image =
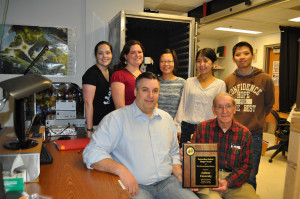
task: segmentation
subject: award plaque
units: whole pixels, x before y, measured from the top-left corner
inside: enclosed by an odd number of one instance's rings
[[[183,180],[182,184],[184,188],[211,188],[219,186],[218,179],[218,150],[217,143],[206,144],[198,143],[184,143],[182,148],[183,152]]]

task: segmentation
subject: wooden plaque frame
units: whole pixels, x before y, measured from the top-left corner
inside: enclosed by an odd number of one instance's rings
[[[218,169],[218,147],[217,143],[201,144],[203,143],[184,143],[182,148],[183,152],[183,179],[182,186],[185,188],[214,188],[219,186],[218,179],[219,179],[218,174],[219,174]]]

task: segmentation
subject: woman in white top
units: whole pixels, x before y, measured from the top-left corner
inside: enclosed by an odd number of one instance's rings
[[[208,120],[214,118],[214,115],[212,111],[213,99],[218,93],[222,92],[226,92],[226,86],[223,80],[218,79],[213,76],[212,70],[216,62],[217,58],[215,53],[213,49],[209,48],[205,48],[197,52],[196,58],[196,66],[199,73],[196,77],[192,77],[187,79],[182,93],[180,102],[176,116],[174,119],[178,133],[181,134],[180,143],[180,148],[184,142],[185,143],[190,140],[190,136],[195,132],[197,126],[200,122]]]

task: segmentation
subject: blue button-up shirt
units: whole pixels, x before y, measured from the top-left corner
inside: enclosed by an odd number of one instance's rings
[[[172,167],[175,163],[181,165],[180,161],[176,127],[170,115],[166,112],[157,108],[155,108],[151,119],[138,108],[135,102],[133,104],[114,111],[104,117],[92,137],[90,142],[85,149],[83,153],[83,161],[86,163],[87,167],[91,169],[91,165],[104,159],[111,158],[125,166],[135,177],[139,185],[140,184],[149,185],[165,179],[172,174]]]

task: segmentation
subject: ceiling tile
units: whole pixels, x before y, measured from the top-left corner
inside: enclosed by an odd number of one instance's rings
[[[144,4],[144,8],[149,8],[153,10],[157,9],[155,8],[158,7],[160,4],[160,2],[152,2],[148,1],[146,2],[145,0]]]
[[[300,17],[300,0],[290,0],[284,2],[278,3],[268,6],[257,8],[227,17],[205,25],[198,28],[198,32],[200,32],[200,37],[215,38],[222,38],[234,36],[244,34],[238,33],[234,33],[214,30],[215,28],[220,27],[230,27],[234,28],[251,30],[264,32],[260,35],[270,34],[275,33],[280,31],[279,29],[279,25],[288,26],[300,27],[300,23],[292,22],[287,20],[291,18]],[[153,10],[164,10],[165,13],[166,10],[182,12],[187,12],[202,5],[205,2],[209,2],[206,0],[145,0],[144,2],[145,8],[149,8]],[[159,11],[162,13],[164,11]],[[246,34],[248,36],[252,35]]]

